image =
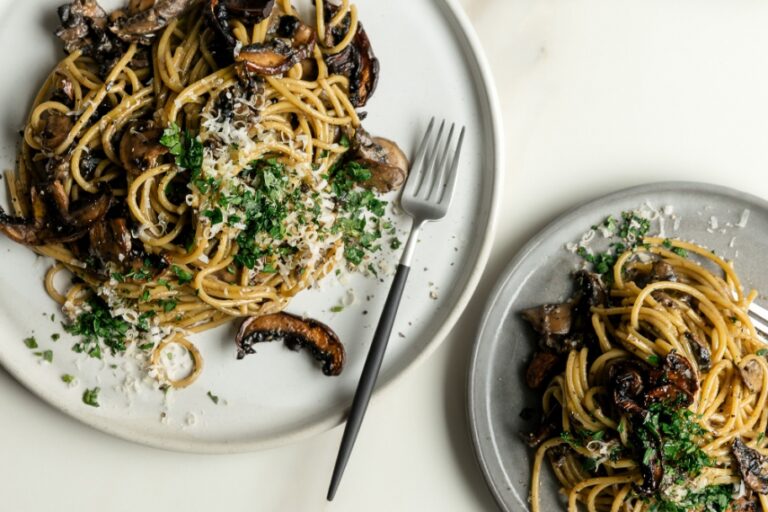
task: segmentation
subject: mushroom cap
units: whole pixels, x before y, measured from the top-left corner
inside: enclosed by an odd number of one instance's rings
[[[344,346],[330,327],[318,321],[301,317],[287,313],[282,312],[274,314],[249,317],[242,324],[236,338],[237,352],[238,359],[243,359],[245,355],[255,353],[253,345],[257,343],[282,339],[291,350],[299,350],[306,347],[317,360],[323,362],[323,374],[330,376],[336,376],[342,372],[346,356]]]
[[[148,169],[157,166],[159,158],[168,153],[168,148],[162,145],[159,141],[163,133],[163,129],[155,125],[154,121],[137,121],[130,124],[125,130],[120,141],[119,154],[121,162],[128,172],[134,176],[137,176]]]
[[[744,482],[750,489],[760,494],[768,494],[768,457],[762,455],[758,451],[747,446],[739,436],[733,442],[731,446],[731,450],[735,458]]]

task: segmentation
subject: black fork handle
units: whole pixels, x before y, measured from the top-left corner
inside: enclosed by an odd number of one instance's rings
[[[333,500],[350,456],[377,380],[404,289],[406,281],[410,271],[410,267],[401,263],[398,267],[384,306],[355,394],[342,439],[327,497],[328,501]]]

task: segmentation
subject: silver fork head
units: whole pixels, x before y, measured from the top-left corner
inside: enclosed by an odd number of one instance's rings
[[[401,204],[403,210],[414,218],[415,223],[441,219],[446,215],[455,189],[458,165],[465,134],[465,127],[462,127],[457,140],[455,140],[456,126],[454,122],[445,135],[446,122],[442,121],[435,136],[433,132],[435,127],[435,118],[432,118],[413,161],[408,179],[402,193]]]

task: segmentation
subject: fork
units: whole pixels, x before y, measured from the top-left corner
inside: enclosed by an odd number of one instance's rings
[[[768,337],[768,310],[767,310],[753,301],[748,308],[748,312],[753,325],[763,341],[767,343],[766,337]]]
[[[425,223],[442,219],[446,215],[454,192],[460,155],[466,129],[462,127],[454,148],[455,123],[451,125],[448,135],[444,137],[446,122],[442,121],[435,137],[431,134],[436,123],[433,117],[420,144],[407,181],[401,195],[401,208],[413,218],[412,227],[374,335],[372,343],[356,390],[336,461],[327,497],[328,501],[333,500],[350,456],[376,382],[409,272],[418,236]]]

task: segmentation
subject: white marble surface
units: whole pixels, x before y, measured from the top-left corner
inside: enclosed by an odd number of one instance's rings
[[[502,215],[493,255],[477,295],[452,335],[427,362],[411,372],[372,404],[336,502],[325,504],[324,495],[342,430],[338,429],[297,444],[265,452],[230,456],[201,456],[162,452],[117,440],[83,426],[41,403],[0,370],[0,511],[29,512],[172,510],[197,511],[457,511],[494,510],[494,503],[475,464],[464,413],[466,365],[482,307],[497,275],[525,239],[556,215],[582,201],[625,186],[666,179],[700,180],[728,185],[768,197],[768,3],[760,1],[652,0],[642,1],[462,0],[481,36],[496,75],[504,111],[508,158]]]

